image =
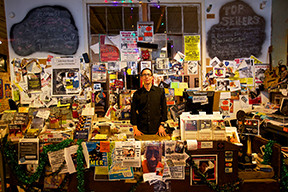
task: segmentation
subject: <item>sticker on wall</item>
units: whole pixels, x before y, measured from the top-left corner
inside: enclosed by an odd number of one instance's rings
[[[11,90],[10,84],[5,84],[5,97],[7,98],[11,98],[12,95]]]

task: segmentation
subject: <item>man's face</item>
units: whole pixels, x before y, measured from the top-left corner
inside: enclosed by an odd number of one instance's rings
[[[148,70],[144,70],[141,75],[142,81],[145,82],[143,83],[147,85],[152,84],[153,77],[151,71],[147,69]]]
[[[147,148],[146,157],[148,164],[148,168],[149,172],[155,172],[156,170],[157,165],[160,160],[159,147],[155,146],[148,146]]]
[[[202,163],[199,167],[200,170],[203,174],[206,170],[206,169],[208,166],[206,162]]]

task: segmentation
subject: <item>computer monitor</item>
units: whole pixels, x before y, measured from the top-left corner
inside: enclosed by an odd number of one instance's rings
[[[206,112],[206,114],[213,114],[213,109],[214,95],[214,91],[184,91],[183,94],[183,98],[185,99],[186,103],[185,110],[186,112],[190,112],[192,114],[199,114],[200,111]]]

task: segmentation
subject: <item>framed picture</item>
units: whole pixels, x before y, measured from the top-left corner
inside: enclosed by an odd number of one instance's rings
[[[0,54],[0,72],[7,72],[7,56],[5,55]]]
[[[201,172],[206,178],[209,181],[217,184],[218,176],[218,168],[217,155],[211,154],[203,155],[205,154],[202,155],[192,155],[192,158],[195,163],[199,168],[199,172]],[[201,179],[194,171],[191,166],[190,172],[191,170],[190,179],[190,184],[193,185],[201,185],[205,184]]]

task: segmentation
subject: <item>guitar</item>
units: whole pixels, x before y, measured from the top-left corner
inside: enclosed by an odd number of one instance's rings
[[[265,79],[263,83],[265,89],[269,89],[277,87],[279,81],[280,75],[279,67],[272,67],[272,59],[271,54],[273,50],[273,46],[269,46],[268,50],[269,56],[269,70],[268,68],[265,72]]]

